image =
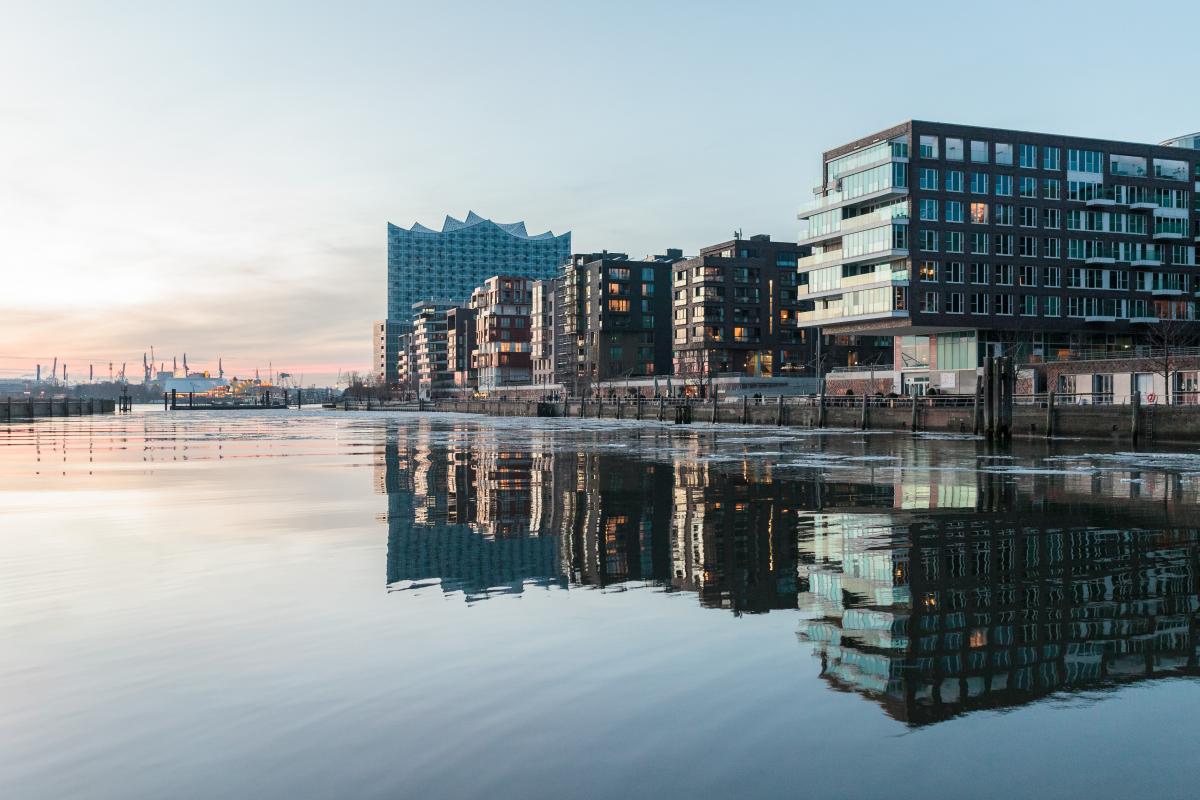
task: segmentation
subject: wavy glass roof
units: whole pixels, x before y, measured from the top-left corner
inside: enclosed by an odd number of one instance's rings
[[[540,240],[556,238],[552,231],[548,231],[535,235],[528,234],[523,221],[511,223],[498,223],[480,216],[470,210],[465,220],[459,220],[447,215],[443,223],[441,231],[436,231],[415,221],[410,228],[392,225],[398,230],[418,234],[438,235],[458,231],[478,225],[489,225],[497,228],[517,238],[531,240]]]

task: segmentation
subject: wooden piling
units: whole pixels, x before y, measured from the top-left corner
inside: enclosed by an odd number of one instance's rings
[[[1141,392],[1136,390],[1131,393],[1131,429],[1130,427],[1132,443],[1136,444],[1139,437],[1139,424]]]
[[[910,431],[914,433],[918,431],[918,399],[915,393],[911,397],[911,410]]]
[[[776,426],[784,426],[784,421],[785,411],[784,396],[780,394],[777,400],[777,413]]]
[[[862,400],[860,426],[862,430],[867,430],[869,422],[868,419],[868,404],[869,392],[865,390],[862,397]]]
[[[1045,425],[1045,438],[1049,439],[1054,436],[1055,408],[1055,391],[1049,390],[1047,397],[1047,409]]]

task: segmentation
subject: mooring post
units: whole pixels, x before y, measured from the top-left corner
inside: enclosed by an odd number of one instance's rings
[[[714,425],[719,421],[718,394],[715,387],[710,386],[712,405],[712,417],[711,421]]]
[[[172,388],[171,393],[171,400],[170,404],[171,410],[176,410],[177,406],[177,390]]]
[[[1131,393],[1131,436],[1132,440],[1136,445],[1139,435],[1139,417],[1141,392],[1136,390]]]
[[[914,433],[917,432],[918,426],[918,408],[917,404],[918,400],[916,393],[911,396],[911,412],[910,431]]]
[[[189,409],[194,407],[194,392],[189,391],[188,396],[188,405]]]
[[[1054,427],[1055,395],[1054,390],[1050,390],[1047,395],[1047,407],[1045,427],[1045,438],[1049,439],[1054,436]]]
[[[603,398],[602,396],[598,398],[596,413],[596,418],[601,420],[603,413]]]
[[[741,424],[745,425],[749,423],[748,396],[743,395],[742,407]]]
[[[825,411],[826,407],[824,390],[822,384],[817,399],[818,403],[817,414],[817,427],[822,429],[825,425]]]
[[[990,440],[993,436],[993,413],[994,409],[993,398],[993,386],[994,358],[989,356],[984,360],[982,380],[983,408],[983,435]]]
[[[977,372],[973,400],[973,435],[979,435],[981,424],[980,415],[981,411],[980,406],[980,398],[983,388],[981,376]]]
[[[616,419],[621,420],[623,417],[623,401],[622,397],[618,394],[616,405]]]
[[[862,430],[866,430],[868,427],[868,403],[869,391],[864,389],[862,400],[860,426]]]
[[[776,426],[784,426],[784,416],[785,412],[784,397],[781,393],[777,400],[777,415]]]
[[[639,393],[635,400],[635,417],[638,421],[642,421],[642,408],[643,404],[641,395]]]
[[[665,397],[661,396],[659,397],[658,420],[660,423],[664,421],[665,407]]]

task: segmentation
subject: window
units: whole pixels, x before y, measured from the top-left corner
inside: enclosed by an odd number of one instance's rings
[[[1068,269],[1068,288],[1083,288],[1083,268],[1072,268]]]
[[[1030,287],[1036,287],[1037,283],[1037,268],[1031,265],[1022,265],[1020,269],[1019,281],[1021,286]]]
[[[1020,313],[1023,316],[1037,316],[1037,297],[1033,295],[1022,295]]]
[[[993,206],[993,224],[998,225],[1011,226],[1014,222],[1014,205],[998,203]]]
[[[998,174],[994,176],[995,180],[995,194],[999,196],[1012,196],[1013,184],[1012,175]]]
[[[993,296],[994,300],[994,312],[998,315],[1012,316],[1014,308],[1013,296],[1006,294],[998,294]]]
[[[1013,163],[1013,145],[1010,143],[995,143],[995,163],[1001,165],[1007,165],[1011,166]]]
[[[1028,168],[1032,169],[1037,167],[1037,146],[1029,144],[1019,144],[1019,166],[1023,168]]]
[[[963,293],[949,293],[947,296],[946,313],[959,314],[963,313]]]
[[[1043,148],[1043,169],[1050,171],[1056,171],[1061,169],[1060,160],[1060,154],[1061,152],[1059,147],[1048,146]]]
[[[923,229],[919,231],[918,246],[920,250],[927,252],[937,252],[939,248],[938,243],[938,232],[934,230]]]
[[[1042,286],[1049,288],[1057,288],[1061,287],[1061,268],[1057,267],[1042,267]]]
[[[938,190],[938,170],[934,168],[921,168],[919,172],[919,188],[923,190],[934,191]]]
[[[964,218],[963,213],[964,206],[961,201],[949,200],[945,202],[945,222],[962,223]]]
[[[939,296],[937,292],[930,291],[924,293],[922,302],[921,311],[925,313],[937,313],[939,305],[938,300]]]
[[[946,266],[946,283],[963,283],[963,266],[962,262],[948,262]]]
[[[1013,283],[1014,269],[1012,264],[996,264],[995,268],[996,284],[1004,286],[1011,286]]]
[[[1019,244],[1019,253],[1021,257],[1032,258],[1036,258],[1038,254],[1037,241],[1036,237],[1028,236],[1021,236]]]
[[[1014,255],[1014,237],[1009,234],[996,234],[993,238],[993,251],[995,255],[1004,256],[1010,256]]]
[[[1048,317],[1057,317],[1061,315],[1061,299],[1057,296],[1047,296],[1043,298],[1044,304],[1044,315]]]
[[[959,253],[963,252],[963,242],[962,233],[957,231],[946,232],[946,251],[950,253]]]
[[[939,270],[937,261],[926,260],[921,262],[919,269],[919,276],[922,281],[931,282],[935,282],[939,280],[938,274]]]
[[[988,142],[972,140],[970,144],[970,160],[975,163],[988,163]]]
[[[1025,198],[1036,198],[1037,194],[1037,179],[1029,176],[1025,176],[1020,179],[1020,197]]]
[[[1042,198],[1048,200],[1061,200],[1061,182],[1057,179],[1042,179]]]
[[[938,159],[938,137],[931,135],[921,135],[919,141],[919,154],[921,158],[930,159]]]
[[[1022,206],[1020,209],[1020,227],[1037,227],[1038,208],[1029,206]]]
[[[651,267],[642,267],[641,280],[645,282],[655,282],[655,270]]]
[[[945,174],[945,191],[950,192],[962,192],[964,184],[964,172],[957,170],[947,170]]]
[[[987,285],[990,281],[990,264],[977,262],[971,264],[969,271],[970,283],[980,285]]]
[[[989,302],[990,296],[986,293],[973,293],[970,297],[970,313],[977,315],[985,315],[989,313]]]
[[[934,221],[938,221],[938,201],[935,199],[920,199],[919,216],[920,220]]]
[[[1103,173],[1103,160],[1101,151],[1074,149],[1068,149],[1067,167],[1069,171],[1099,173]]]
[[[976,194],[986,194],[988,191],[988,175],[985,173],[971,173],[970,184],[970,192]]]
[[[609,312],[626,313],[630,312],[630,301],[626,298],[610,298],[608,301],[608,308]]]
[[[982,254],[986,255],[988,252],[989,236],[985,233],[976,233],[974,232],[970,234],[970,252],[973,254]]]
[[[1060,210],[1055,208],[1042,208],[1042,227],[1049,229],[1057,229],[1061,227],[1061,219]]]
[[[945,138],[945,151],[947,160],[963,161],[963,140],[959,138]]]
[[[987,224],[988,220],[988,204],[981,202],[972,202],[969,207],[970,215],[970,219],[973,224]]]

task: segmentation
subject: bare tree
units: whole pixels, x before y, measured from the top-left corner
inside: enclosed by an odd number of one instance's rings
[[[1163,376],[1166,389],[1165,399],[1168,405],[1172,403],[1172,375],[1176,371],[1180,357],[1186,354],[1187,350],[1196,346],[1200,338],[1200,323],[1174,317],[1168,317],[1149,324],[1146,334],[1150,352],[1149,359],[1155,373]]]

